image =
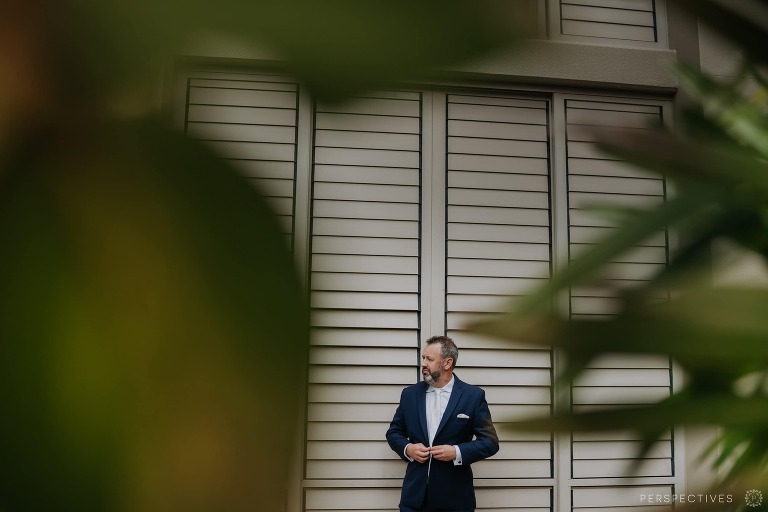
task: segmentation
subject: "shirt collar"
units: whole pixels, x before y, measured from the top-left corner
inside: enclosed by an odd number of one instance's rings
[[[450,394],[454,385],[454,376],[452,376],[449,382],[441,388],[442,393],[446,394]],[[434,391],[439,388],[436,388],[430,385],[428,388],[427,392],[434,392]]]

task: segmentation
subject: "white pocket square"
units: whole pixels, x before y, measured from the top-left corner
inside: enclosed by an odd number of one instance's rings
[[[461,413],[457,415],[457,418],[462,419],[469,419],[469,416],[463,413]]]

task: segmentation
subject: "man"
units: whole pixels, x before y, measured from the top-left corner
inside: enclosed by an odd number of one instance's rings
[[[483,390],[462,381],[453,373],[458,356],[458,349],[452,340],[445,336],[435,336],[427,340],[422,355],[422,370],[423,382],[405,388],[401,395],[400,402],[386,435],[390,447],[408,463],[403,483],[400,505],[400,512],[474,511],[476,505],[471,464],[495,454],[500,447]]]

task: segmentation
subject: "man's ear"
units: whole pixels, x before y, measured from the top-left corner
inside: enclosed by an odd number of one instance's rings
[[[450,369],[453,365],[453,358],[449,357],[444,360],[444,369],[446,370]]]

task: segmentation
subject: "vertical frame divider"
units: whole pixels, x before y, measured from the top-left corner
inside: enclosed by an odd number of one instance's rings
[[[446,330],[445,314],[446,266],[446,155],[447,151],[446,126],[446,94],[432,91],[424,91],[422,95],[422,110],[421,149],[422,153],[421,204],[420,313],[420,335],[422,340],[434,335],[444,334]],[[417,380],[419,376],[417,364]]]
[[[669,48],[668,17],[666,2],[666,0],[654,0],[654,13],[656,33],[656,39],[661,48]]]
[[[313,102],[307,91],[300,87],[298,102],[298,112],[296,140],[296,165],[294,211],[294,256],[300,277],[308,288],[309,282],[309,273],[310,257],[312,186],[312,160]]]
[[[553,276],[557,275],[568,265],[570,256],[569,235],[567,157],[566,102],[562,94],[554,94],[552,99],[551,116],[551,160],[550,164],[551,196],[552,270]],[[554,478],[560,484],[555,486],[554,503],[554,510],[561,512],[570,512],[572,508],[571,477],[571,437],[565,434],[554,434]],[[570,311],[570,293],[567,291],[560,294],[553,305],[555,312],[568,316]],[[559,394],[555,393],[553,397],[555,411],[570,407],[570,394]],[[558,351],[553,351],[553,379],[563,366],[562,354]]]
[[[294,213],[294,226],[293,255],[299,277],[304,285],[308,300],[310,300],[310,277],[311,225],[313,142],[313,101],[308,92],[300,86],[297,107],[296,154]],[[286,512],[300,512],[304,509],[303,498],[304,494],[303,487],[304,466],[306,458],[305,450],[306,442],[306,407],[303,407],[299,415],[297,429],[300,434],[296,436],[289,485],[287,491]],[[306,403],[307,389],[305,388],[301,403]]]
[[[420,235],[419,246],[420,250],[419,269],[419,283],[420,317],[418,348],[416,359],[416,383],[420,378],[420,356],[422,340],[431,336],[433,332],[432,327],[433,302],[432,287],[433,274],[430,269],[433,258],[432,216],[433,216],[432,200],[433,138],[433,127],[432,118],[433,104],[432,99],[434,92],[424,90],[421,94],[421,162],[420,193],[421,202],[420,207]]]
[[[538,38],[543,39],[548,39],[551,31],[549,24],[549,21],[551,17],[548,12],[548,0],[537,0],[538,29]]]
[[[561,17],[561,9],[560,0],[547,0],[547,11],[548,13],[547,22],[549,30],[548,29],[547,40],[556,40],[561,39],[562,34]]]
[[[674,483],[676,493],[683,493],[691,491],[699,483],[689,481],[689,476],[686,470],[689,466],[687,451],[689,440],[686,434],[686,427],[676,426],[673,430],[673,458],[672,456]],[[683,387],[685,380],[685,374],[681,366],[673,360],[671,364],[671,392],[674,393]],[[674,131],[674,105],[670,102],[665,102],[661,106],[663,128]],[[681,242],[680,238],[681,234],[678,230],[672,230],[667,226],[668,262],[672,254],[679,249]],[[674,184],[665,176],[665,199],[674,197],[676,193]],[[711,475],[711,481],[716,480],[717,476],[714,469]],[[673,298],[676,294],[675,290],[669,290],[669,297]],[[691,435],[690,442],[694,443],[697,436]],[[707,441],[706,446],[715,440],[714,434],[711,439]],[[657,0],[657,4],[663,0]],[[701,463],[697,460],[696,465]]]

